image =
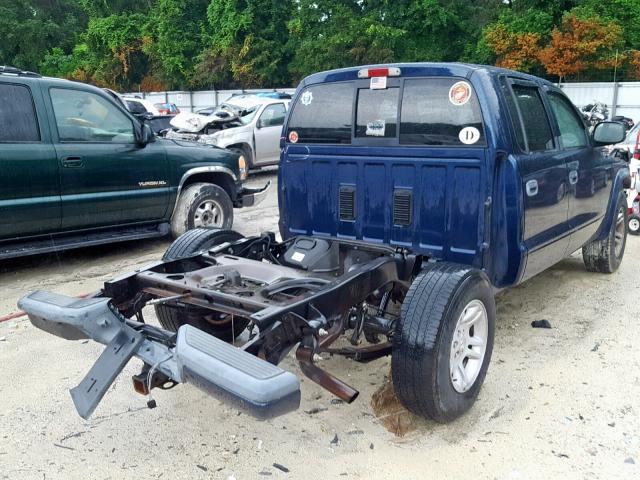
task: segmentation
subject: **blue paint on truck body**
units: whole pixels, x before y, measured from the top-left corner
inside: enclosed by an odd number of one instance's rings
[[[539,78],[499,68],[460,64],[420,63],[348,68],[314,74],[304,79],[297,89],[284,127],[279,175],[280,230],[283,238],[300,235],[342,238],[401,247],[423,256],[482,268],[496,289],[513,286],[556,263],[591,240],[608,232],[618,192],[628,171],[625,164],[605,154],[602,147],[596,147],[578,111],[554,85]],[[358,72],[370,68],[400,68],[400,76],[388,76],[384,89],[372,89],[370,78],[359,78]],[[455,140],[456,133],[462,139],[467,117],[480,138],[468,144]],[[451,97],[458,83],[463,81],[463,103],[456,104]],[[566,124],[578,125],[570,116],[575,115],[580,127],[568,132]],[[465,84],[470,87],[471,100],[464,98]],[[412,116],[430,124],[424,129],[419,120],[412,121]]]

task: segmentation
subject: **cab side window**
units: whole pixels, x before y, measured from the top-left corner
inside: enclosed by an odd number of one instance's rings
[[[550,92],[548,95],[553,113],[555,115],[560,133],[560,137],[563,147],[568,149],[573,148],[585,148],[588,144],[587,137],[584,126],[574,109],[567,99],[556,93]]]
[[[105,98],[87,91],[57,88],[51,88],[50,93],[60,141],[65,142],[121,143],[134,143],[135,139],[132,121],[119,109]]]
[[[31,94],[28,88],[20,85],[7,84],[3,83],[0,87],[0,143],[29,142],[40,142],[40,134],[34,106]]]
[[[518,84],[513,84],[512,87],[522,120],[527,145],[529,151],[538,151],[553,150],[555,147],[552,133],[549,121],[538,88],[533,86],[526,86]]]
[[[280,126],[284,124],[284,121],[286,112],[284,104],[274,104],[266,107],[260,117],[260,122],[262,127],[273,126]]]

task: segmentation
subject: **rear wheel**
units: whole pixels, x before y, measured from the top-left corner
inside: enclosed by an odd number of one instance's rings
[[[248,320],[225,314],[213,312],[209,310],[191,306],[179,307],[163,304],[155,306],[156,316],[164,329],[172,331],[177,331],[179,327],[185,324],[189,324],[209,334],[224,340],[229,341],[238,336],[248,325]],[[182,235],[174,241],[164,254],[163,260],[174,260],[190,256],[226,242],[232,242],[243,238],[240,233],[230,230],[206,229],[193,229]]]
[[[608,235],[604,240],[597,240],[589,243],[582,247],[583,260],[587,270],[592,272],[609,273],[615,272],[618,268],[623,258],[626,244],[628,216],[626,200],[626,196],[624,192],[620,192],[616,205],[615,216]]]
[[[495,324],[495,303],[489,283],[479,271],[454,264],[442,263],[428,266],[413,282],[402,305],[400,321],[396,323],[393,339],[392,372],[394,387],[402,404],[414,413],[441,422],[454,420],[471,408],[483,383],[492,354]]]

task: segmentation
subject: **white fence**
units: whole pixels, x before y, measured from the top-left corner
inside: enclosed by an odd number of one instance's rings
[[[616,115],[621,115],[629,117],[636,121],[640,120],[640,82],[592,82],[588,83],[571,83],[561,84],[560,87],[567,95],[578,107],[582,107],[596,100],[604,103],[608,105],[610,113],[610,118]]]
[[[182,111],[194,112],[200,109],[218,105],[229,99],[232,95],[254,93],[281,92],[293,94],[296,90],[293,88],[279,88],[277,89],[219,90],[203,91],[176,91],[124,94],[128,96],[136,96],[147,99],[155,103],[173,103]]]
[[[623,115],[632,118],[636,121],[640,120],[640,82],[593,82],[589,83],[564,83],[559,86],[579,108],[596,100],[608,105],[611,117],[615,115]],[[281,88],[275,89],[224,90],[198,91],[176,91],[130,94],[149,99],[155,103],[163,102],[174,103],[183,111],[195,111],[202,108],[218,105],[228,99],[234,94],[266,92],[280,92],[293,93],[295,88]]]

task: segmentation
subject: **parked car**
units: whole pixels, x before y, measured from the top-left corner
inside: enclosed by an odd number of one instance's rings
[[[274,99],[246,94],[233,97],[210,113],[205,109],[206,116],[201,109],[198,113],[181,113],[171,120],[173,129],[167,133],[167,138],[195,141],[228,149],[244,156],[247,160],[250,169],[279,163],[282,128],[290,100]]]
[[[175,115],[181,112],[180,111],[180,110],[175,104],[171,103],[157,103],[153,105],[159,112],[160,115]]]
[[[109,346],[72,395],[80,416],[88,417],[129,359],[135,355],[145,362],[141,373],[133,379],[136,391],[147,394],[153,387],[189,383],[262,416],[280,415],[300,405],[300,383],[294,374],[277,366],[293,348],[303,374],[349,404],[367,379],[352,373],[353,387],[328,372],[316,360],[323,352],[365,362],[390,354],[393,385],[398,398],[411,412],[445,423],[470,410],[483,383],[492,355],[496,317],[494,292],[523,283],[580,248],[587,271],[613,274],[623,259],[627,235],[627,206],[623,189],[630,183],[627,164],[607,155],[602,146],[622,141],[625,127],[617,122],[599,122],[590,132],[579,111],[556,85],[533,76],[498,68],[446,63],[420,63],[347,68],[311,75],[300,83],[285,125],[278,185],[281,241],[272,233],[246,238],[233,230],[193,230],[174,241],[160,262],[105,283],[103,291],[91,299],[80,300],[45,292],[30,293],[18,303],[37,327],[65,338],[91,338]],[[139,323],[144,305],[154,305],[163,330]],[[583,196],[572,187],[595,179],[606,184]],[[567,185],[559,195],[557,185]]]
[[[242,181],[246,176],[246,160],[233,152],[215,147],[156,138],[149,127],[141,123],[104,91],[81,83],[20,73],[4,73],[0,70],[0,161],[2,184],[0,191],[0,259],[110,242],[166,235],[169,231],[177,237],[189,229],[201,226],[231,228],[233,221],[233,208],[257,203],[265,193],[243,188]]]

